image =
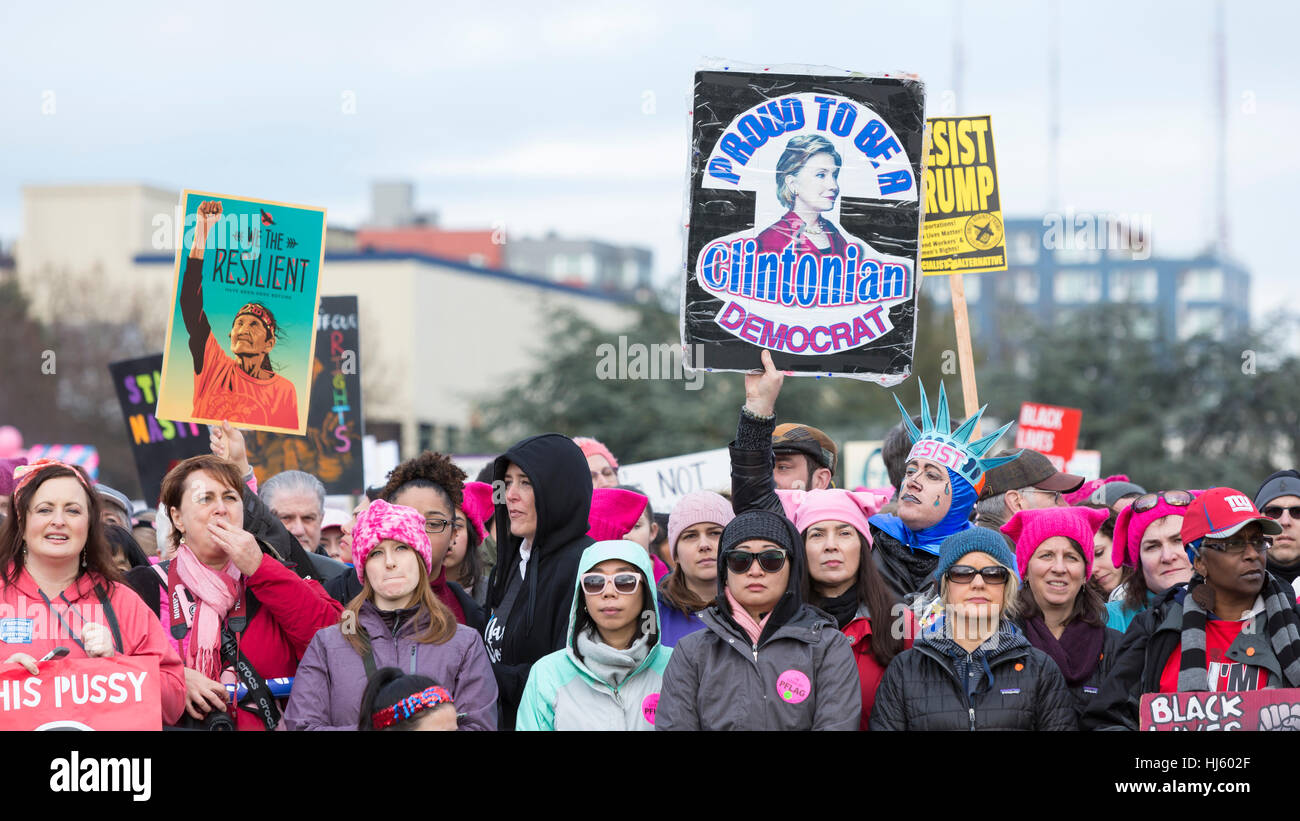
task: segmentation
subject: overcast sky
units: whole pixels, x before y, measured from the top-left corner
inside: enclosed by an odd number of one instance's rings
[[[633,4],[527,3],[261,3],[3,4],[0,11],[0,238],[6,247],[21,234],[21,184],[133,180],[326,206],[331,224],[356,225],[369,213],[369,182],[378,179],[411,179],[420,209],[438,210],[447,227],[503,226],[515,235],[546,231],[649,246],[661,281],[680,272],[690,74],[707,55],[760,64],[806,63],[870,72],[907,70],[927,81],[929,115],[937,115],[954,84],[955,0],[915,3],[661,2]],[[1188,255],[1207,246],[1215,222],[1212,1],[1062,3],[1060,204],[1081,211],[1151,214],[1156,255]],[[1251,300],[1256,313],[1286,302],[1292,276],[1288,242],[1296,233],[1292,193],[1300,187],[1297,4],[1227,3],[1230,227],[1233,252],[1255,274]],[[1005,216],[1039,216],[1047,206],[1048,2],[966,2],[961,12],[965,67],[959,113],[992,114]]]

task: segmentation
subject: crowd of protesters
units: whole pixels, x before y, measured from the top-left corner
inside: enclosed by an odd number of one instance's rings
[[[838,448],[828,435],[806,423],[777,423],[776,405],[784,378],[764,352],[762,371],[750,374],[730,451],[732,487],[691,493],[656,514],[642,489],[619,484],[619,460],[602,442],[552,433],[524,438],[495,459],[474,482],[446,455],[425,452],[400,464],[350,512],[326,506],[325,486],[308,472],[285,471],[258,485],[239,430],[225,424],[211,433],[211,454],[187,458],[166,474],[157,510],[137,511],[125,495],[56,460],[0,459],[0,603],[44,617],[50,629],[6,639],[5,668],[36,676],[50,657],[148,656],[158,661],[161,721],[169,729],[310,730],[1030,730],[1137,729],[1143,694],[1300,688],[1300,471],[1267,475],[1253,494],[1228,487],[1145,489],[1118,475],[1085,482],[1031,449],[996,449],[1006,427],[980,436],[980,415],[952,420],[943,386],[933,409],[922,385],[918,414],[903,413],[881,448],[893,487],[883,493],[834,487]]]

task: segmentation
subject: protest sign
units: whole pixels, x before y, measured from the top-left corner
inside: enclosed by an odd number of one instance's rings
[[[667,512],[688,493],[703,490],[729,490],[731,483],[730,455],[727,447],[713,450],[632,464],[622,464],[619,469],[619,481],[621,485],[638,487],[650,499],[652,507],[657,511]]]
[[[921,252],[921,265],[924,275],[939,275],[1007,270],[1006,249],[990,116],[928,118],[930,143],[924,175],[925,213]]]
[[[303,435],[306,429],[316,329],[321,259],[325,233],[325,209],[186,190],[180,195],[185,221],[179,241],[157,416],[171,420],[218,424],[225,421],[242,428]]]
[[[302,470],[322,480],[328,494],[359,495],[364,492],[362,444],[363,428],[357,298],[353,296],[321,297],[319,311],[306,436],[297,436],[257,431],[245,432],[249,461],[253,466],[259,483],[285,470]]]
[[[156,657],[118,655],[105,658],[58,659],[42,662],[39,675],[33,676],[19,665],[5,665],[0,672],[0,730],[162,730],[160,666]]]
[[[918,78],[896,75],[873,76],[805,67],[748,67],[719,63],[695,74],[687,208],[686,278],[682,299],[682,338],[694,369],[744,371],[760,367],[760,350],[769,349],[778,368],[800,375],[852,377],[891,386],[911,374],[921,215],[920,181],[923,163],[924,85]]]
[[[91,445],[69,444],[35,444],[28,447],[24,453],[29,462],[34,462],[38,459],[45,458],[54,459],[68,464],[83,467],[92,480],[98,478],[99,457],[97,448]]]
[[[159,503],[161,480],[176,463],[192,456],[210,452],[208,432],[204,426],[188,422],[175,422],[158,419],[154,413],[162,367],[162,353],[146,357],[110,363],[109,368],[123,416],[145,502],[151,507]]]
[[[1270,689],[1253,691],[1152,693],[1141,696],[1139,714],[1141,731],[1229,731],[1252,730],[1271,731],[1282,730],[1289,731],[1300,730],[1300,689]],[[1257,676],[1257,669],[1244,667],[1252,676]]]
[[[1065,472],[1082,477],[1086,480],[1101,478],[1101,455],[1099,451],[1093,450],[1076,449],[1073,456],[1065,465]]]
[[[1040,452],[1047,456],[1057,470],[1064,470],[1076,450],[1082,410],[1025,402],[1021,406],[1015,443],[1016,448],[1029,448]]]

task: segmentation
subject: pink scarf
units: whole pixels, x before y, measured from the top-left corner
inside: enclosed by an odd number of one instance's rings
[[[213,680],[220,680],[222,665],[220,659],[220,636],[221,622],[238,600],[238,586],[243,576],[231,561],[223,572],[212,570],[195,557],[190,548],[182,542],[174,558],[179,576],[185,587],[197,601],[188,646],[183,653],[186,665]]]
[[[756,621],[734,597],[729,588],[725,588],[725,593],[727,601],[731,609],[733,619],[737,622],[750,638],[752,644],[757,644],[763,628],[771,616],[771,612],[765,615],[761,621]]]

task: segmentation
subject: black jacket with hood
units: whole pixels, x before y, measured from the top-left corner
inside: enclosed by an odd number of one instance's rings
[[[779,512],[752,510],[739,515],[777,517],[788,533],[784,545],[790,552],[788,586],[766,621],[755,645],[733,617],[726,603],[726,565],[718,561],[718,602],[700,614],[706,628],[680,638],[665,670],[656,715],[656,730],[857,730],[860,722],[861,702],[859,674],[850,643],[831,616],[803,602],[801,585],[804,574],[803,541],[793,523]]]
[[[573,440],[559,434],[542,434],[522,440],[493,462],[493,482],[503,482],[509,464],[516,464],[527,476],[532,484],[537,522],[524,580],[507,618],[500,647],[501,657],[493,663],[499,693],[500,729],[511,729],[515,726],[516,713],[532,664],[547,654],[565,648],[574,584],[582,552],[595,541],[587,535],[593,488],[586,458]],[[493,628],[493,614],[506,595],[511,573],[518,573],[522,538],[512,534],[505,501],[495,504],[495,525],[498,536],[497,562],[490,577],[487,602],[488,630]]]

